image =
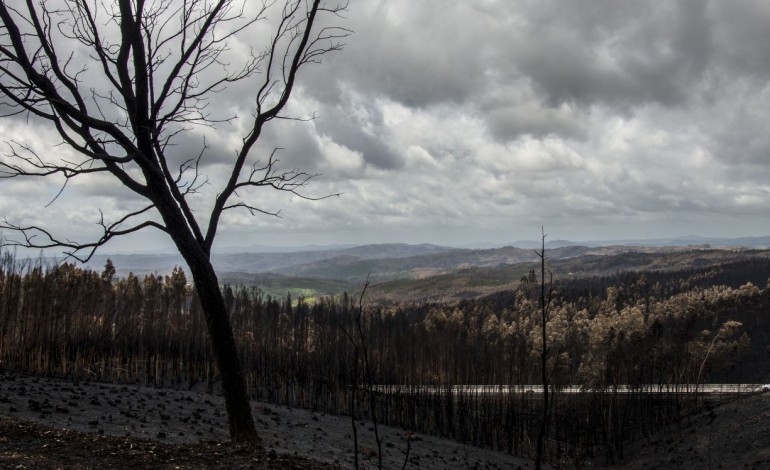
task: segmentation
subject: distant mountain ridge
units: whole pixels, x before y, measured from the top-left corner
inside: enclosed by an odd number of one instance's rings
[[[472,298],[514,288],[531,269],[538,269],[538,246],[534,242],[528,247],[507,246],[483,249],[455,248],[430,244],[414,245],[396,243],[282,253],[217,253],[212,256],[221,284],[253,286],[272,298],[290,295],[294,298],[315,299],[358,290],[366,278],[372,280],[371,295],[380,300],[391,302],[414,301],[446,301]],[[548,263],[556,278],[567,277],[603,276],[619,272],[640,270],[663,271],[708,266],[755,258],[770,263],[770,251],[715,247],[703,242],[710,239],[687,238],[684,246],[618,244],[607,246],[576,245],[558,239],[545,249]],[[109,256],[122,278],[131,272],[140,277],[150,274],[165,275],[176,266],[184,266],[179,255],[104,255],[95,256],[87,266],[100,272]],[[724,243],[726,247],[736,246],[734,239]]]
[[[374,277],[393,278],[419,276],[472,267],[490,267],[536,260],[535,250],[540,249],[540,242],[522,240],[502,247],[477,249],[452,247],[429,244],[384,243],[347,247],[343,246],[301,251],[269,252],[213,253],[212,260],[219,273],[270,273],[292,276],[347,280],[360,279],[371,273]],[[628,240],[612,242],[595,241],[580,243],[567,240],[554,240],[546,243],[549,259],[561,259],[593,254],[602,255],[627,251],[679,250],[710,247],[717,248],[729,247],[770,248],[770,237],[715,238],[689,236],[667,239],[643,240]],[[110,257],[121,276],[132,272],[137,275],[155,273],[166,274],[176,266],[184,266],[181,256],[174,254],[98,254],[86,266],[99,271]]]
[[[262,273],[281,272],[289,268],[336,258],[345,258],[362,260],[401,259],[430,254],[437,254],[457,249],[429,244],[411,245],[403,243],[393,243],[389,244],[377,244],[338,248],[325,248],[316,250],[279,252],[281,251],[249,253],[214,253],[211,260],[219,272]],[[166,274],[176,266],[185,266],[181,256],[177,254],[97,254],[85,265],[96,270],[101,269],[109,257],[117,269],[119,275],[126,275],[130,272],[139,275],[154,273]]]
[[[708,237],[692,235],[678,237],[647,239],[601,240],[596,240],[577,242],[566,240],[555,240],[546,242],[546,248],[554,248],[568,246],[587,246],[591,247],[624,246],[667,247],[681,247],[707,245],[714,247],[738,247],[765,249],[770,248],[770,236],[728,238],[730,237]],[[541,242],[532,240],[521,240],[512,243],[511,245],[523,248],[537,248],[541,247]]]

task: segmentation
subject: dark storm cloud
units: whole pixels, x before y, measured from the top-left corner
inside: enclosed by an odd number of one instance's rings
[[[538,2],[524,26],[513,33],[515,40],[509,55],[511,73],[518,72],[530,78],[534,87],[544,95],[549,103],[575,102],[584,105],[598,104],[626,109],[649,102],[670,106],[685,103],[691,92],[703,78],[712,50],[712,25],[706,3],[696,0],[673,2],[634,2],[595,0],[582,2]]]
[[[754,120],[747,116],[736,122],[726,122],[712,133],[712,151],[717,155],[719,159],[731,163],[739,168],[745,168],[755,173],[758,167],[763,167],[769,171],[768,159],[770,159],[770,136],[766,131],[766,122]],[[752,177],[749,173],[746,177]]]
[[[453,3],[426,1],[422,2],[356,2],[351,4],[348,27],[355,31],[342,54],[328,57],[325,62],[329,69],[315,68],[302,79],[316,98],[325,102],[337,102],[342,99],[342,83],[352,86],[357,91],[371,97],[383,96],[410,107],[423,107],[447,102],[462,103],[469,99],[478,85],[478,76],[483,68],[484,53],[481,41],[485,34],[477,16],[463,16],[470,8],[462,2]],[[318,80],[322,76],[326,76],[333,69],[334,80]]]
[[[258,195],[269,208],[287,208],[279,222],[232,212],[231,228],[273,227],[328,231],[353,242],[340,226],[380,234],[384,228],[398,234],[406,227],[425,229],[426,242],[454,227],[484,238],[476,228],[487,227],[493,238],[515,237],[511,220],[539,228],[545,218],[562,227],[589,227],[574,237],[597,237],[587,231],[620,233],[627,226],[648,223],[675,233],[690,220],[722,231],[728,218],[735,226],[765,217],[770,198],[770,139],[765,128],[770,119],[770,3],[766,0],[477,0],[356,0],[345,17],[329,19],[353,31],[343,51],[323,57],[323,63],[304,67],[286,114],[302,118],[317,115],[311,122],[276,120],[268,123],[250,158],[263,161],[278,146],[281,168],[323,173],[311,183],[313,194],[344,192],[344,197],[314,203],[290,202],[267,191]],[[180,136],[169,152],[176,164],[200,151],[205,133],[208,148],[201,163],[212,182],[200,198],[211,201],[254,113],[254,81],[225,88],[207,104],[213,118],[239,117],[213,130],[198,127]],[[119,192],[94,179],[77,190],[119,199]],[[240,52],[265,45],[262,39],[246,38],[233,49],[233,64]],[[47,141],[51,135],[41,136],[31,125],[23,132],[12,126],[5,134]]]
[[[626,108],[648,102],[675,105],[685,102],[696,84],[702,81],[713,52],[714,11],[706,1],[690,0],[677,2],[586,0],[578,2],[547,1],[530,3],[512,2],[484,2],[485,8],[468,6],[461,2],[427,1],[416,3],[383,2],[373,6],[365,3],[351,7],[351,27],[356,31],[344,53],[328,58],[335,75],[333,80],[312,80],[311,92],[324,101],[340,100],[340,83],[348,83],[361,93],[384,96],[410,107],[420,107],[443,103],[464,103],[475,100],[489,87],[501,87],[523,77],[553,105],[569,101],[585,105],[600,104]],[[316,69],[313,74],[328,74],[329,70]]]
[[[725,65],[737,75],[749,74],[754,78],[765,82],[770,72],[770,43],[768,35],[768,24],[770,24],[770,3],[764,0],[734,0],[729,2],[712,1],[711,6],[714,16],[720,20],[716,23],[715,34],[718,40],[720,59]]]
[[[343,53],[328,57],[324,66],[310,69],[303,81],[311,95],[325,104],[344,104],[347,89],[373,99],[381,97],[414,109],[435,106],[466,107],[469,112],[480,112],[494,138],[507,141],[522,135],[562,135],[568,138],[585,138],[582,111],[567,115],[559,108],[566,103],[587,109],[596,105],[613,107],[626,114],[651,103],[667,106],[686,106],[695,94],[712,85],[710,67],[714,52],[715,11],[708,2],[685,0],[679,2],[592,0],[577,2],[548,1],[536,2],[423,2],[359,2],[351,6],[349,27],[355,31]],[[527,97],[501,97],[502,92]]]

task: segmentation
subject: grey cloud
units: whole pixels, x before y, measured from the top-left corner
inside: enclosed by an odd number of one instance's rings
[[[182,163],[189,160],[195,160],[201,155],[201,165],[204,166],[232,161],[235,154],[235,148],[231,148],[226,139],[226,134],[214,133],[204,129],[194,129],[178,134],[166,148],[165,153],[168,159],[171,171],[175,172]]]
[[[626,109],[649,101],[669,106],[686,102],[694,86],[702,80],[711,55],[711,23],[704,1],[683,1],[674,3],[646,2],[609,2],[598,0],[591,2],[545,2],[522,29],[514,32],[515,44],[509,62],[510,68],[531,78],[534,87],[544,93],[550,103],[574,102],[589,105],[596,103]]]
[[[384,96],[410,107],[422,107],[445,103],[463,104],[475,101],[488,90],[504,86],[523,77],[553,106],[566,102],[609,105],[628,109],[647,102],[675,105],[686,103],[696,85],[705,79],[714,54],[713,35],[718,12],[699,0],[683,0],[678,2],[585,0],[580,2],[545,1],[528,4],[505,2],[488,2],[483,5],[429,1],[414,3],[387,2],[375,7],[366,2],[351,7],[350,27],[356,31],[343,53],[329,56],[324,66],[311,69],[304,81],[316,98],[325,102],[339,102],[344,85],[363,93]]]
[[[523,135],[529,135],[539,138],[551,135],[557,135],[569,138],[582,138],[586,136],[587,128],[580,119],[568,111],[551,108],[535,108],[524,105],[511,105],[492,109],[484,114],[491,133],[499,141],[512,140]]]
[[[104,175],[90,175],[86,177],[82,177],[73,183],[69,183],[65,192],[72,192],[78,195],[83,196],[107,198],[111,198],[120,203],[130,205],[134,204],[138,201],[146,202],[146,199],[136,194],[127,188],[116,178],[110,175],[102,174]]]
[[[584,107],[609,106],[627,113],[650,102],[670,106],[686,105],[711,75],[715,14],[706,2],[691,0],[661,4],[655,1],[624,2],[601,0],[574,2],[546,1],[526,4],[510,2],[458,3],[425,0],[421,2],[358,2],[352,6],[346,25],[355,31],[343,52],[326,57],[323,66],[307,68],[302,82],[311,95],[325,105],[343,105],[350,90],[370,98],[382,97],[416,109],[443,105],[480,111],[495,139],[508,140],[523,135],[561,135],[568,138],[585,138],[581,116],[564,116],[556,111],[562,103],[573,103]],[[529,87],[531,96],[527,101],[503,100],[507,103],[482,104],[491,95],[512,87],[517,94]],[[533,114],[519,105],[535,103],[542,111]],[[350,148],[360,147],[362,142],[348,142]],[[331,126],[323,122],[326,132]]]
[[[312,122],[288,120],[274,120],[265,125],[256,146],[251,150],[247,163],[266,162],[273,151],[279,149],[275,155],[280,162],[280,169],[298,169],[311,172],[319,171],[321,163],[321,152],[314,131]],[[169,160],[172,171],[176,171],[181,163],[187,160],[195,159],[203,152],[200,163],[200,171],[202,175],[207,175],[211,166],[229,167],[234,162],[237,152],[242,144],[242,136],[238,129],[225,127],[214,131],[207,129],[196,129],[180,134],[167,149],[166,154]]]
[[[467,100],[479,85],[479,75],[483,69],[482,38],[486,36],[479,18],[465,15],[467,8],[464,3],[450,3],[430,1],[418,2],[383,2],[375,5],[371,2],[357,2],[351,5],[350,20],[346,25],[355,31],[342,53],[328,56],[323,67],[308,69],[303,81],[318,100],[335,103],[342,98],[341,91],[343,86],[350,86],[367,95],[384,96],[410,107],[422,107],[448,102],[461,103]]]
[[[770,72],[770,47],[767,40],[767,32],[770,21],[770,3],[763,0],[734,0],[729,2],[712,1],[711,6],[715,17],[719,18],[715,28],[715,34],[720,57],[727,69],[733,72],[749,74],[764,82]]]
[[[234,212],[221,232],[270,228],[281,235],[289,231],[326,232],[331,239],[358,242],[350,233],[367,234],[373,241],[385,231],[400,234],[414,226],[437,238],[456,229],[472,239],[480,236],[479,226],[500,232],[490,238],[515,238],[524,224],[552,224],[586,233],[620,232],[646,224],[675,231],[692,221],[721,230],[727,220],[767,230],[766,208],[770,202],[770,140],[764,127],[770,120],[770,47],[766,41],[770,4],[765,0],[637,0],[521,1],[357,0],[340,24],[355,31],[344,50],[304,69],[287,113],[300,117],[316,111],[318,118],[311,122],[275,120],[267,125],[252,158],[264,160],[275,147],[280,147],[281,168],[324,173],[309,188],[312,194],[344,193],[343,197],[312,203],[265,191],[258,196],[267,209],[283,208],[285,219],[253,218]],[[222,90],[209,105],[214,117],[238,115],[243,119],[213,131],[199,127],[180,136],[169,153],[177,163],[198,153],[207,134],[203,171],[220,179],[242,137],[236,134],[253,109],[253,87],[245,82]],[[68,193],[94,202],[100,194],[111,209],[127,200],[107,184],[89,182]],[[212,199],[216,184],[211,184],[201,198]],[[6,197],[16,202],[24,197],[21,191]]]
[[[379,169],[392,170],[401,168],[404,164],[404,158],[388,145],[388,130],[383,120],[382,112],[376,105],[358,100],[352,100],[350,96],[346,96],[342,102],[335,106],[328,106],[316,122],[318,130],[322,135],[326,135],[335,142],[361,154],[366,163]]]
[[[278,121],[268,123],[263,132],[259,147],[252,152],[254,160],[258,159],[263,162],[267,161],[270,153],[276,148],[282,149],[276,155],[280,162],[281,169],[297,169],[310,172],[316,172],[321,169],[322,161],[321,149],[318,144],[317,138],[313,135],[314,131],[312,123],[301,121]]]
[[[770,177],[770,138],[766,130],[766,124],[770,118],[770,84],[766,83],[758,86],[752,84],[752,80],[735,79],[731,85],[723,88],[723,93],[716,98],[714,103],[709,103],[705,106],[694,109],[692,112],[701,116],[695,121],[704,146],[716,165],[721,169],[723,180],[738,183],[743,182],[766,183]]]
[[[750,167],[752,171],[757,171],[757,166],[770,170],[770,136],[764,132],[764,122],[757,122],[747,119],[725,129],[715,129],[713,149],[718,159],[727,165],[733,166],[737,169]],[[770,115],[764,117],[770,118]]]

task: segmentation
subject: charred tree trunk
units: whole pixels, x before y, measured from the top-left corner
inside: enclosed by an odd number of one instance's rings
[[[205,315],[213,349],[220,374],[228,419],[231,439],[235,442],[250,440],[256,440],[258,436],[255,428],[241,364],[231,326],[229,315],[214,271],[208,259],[203,259],[196,262],[188,261],[195,282],[195,286]]]
[[[169,234],[176,244],[179,251],[189,266],[207,324],[213,351],[220,374],[228,419],[230,435],[233,442],[258,439],[244,377],[226,304],[214,269],[210,260],[210,254],[201,242],[197,241],[185,222],[183,215],[170,194],[161,192],[156,195],[158,201],[157,208],[163,217]]]
[[[548,312],[546,295],[545,266],[545,239],[546,235],[542,232],[542,243],[541,250],[539,254],[541,268],[540,291],[541,337],[542,342],[541,355],[541,380],[543,388],[542,393],[543,408],[542,415],[542,419],[538,433],[535,466],[536,470],[542,469],[542,463],[545,447],[545,440],[548,423],[549,413],[549,376],[547,368],[548,351],[547,338],[547,329]]]
[[[278,171],[275,149],[264,162],[252,154],[267,122],[288,117],[283,111],[289,101],[301,67],[319,62],[322,55],[341,50],[350,30],[328,24],[314,28],[317,15],[340,16],[348,2],[298,1],[264,2],[251,12],[244,1],[185,2],[176,9],[165,3],[118,0],[109,8],[101,8],[101,2],[71,1],[64,9],[44,1],[9,6],[0,1],[0,101],[9,108],[0,118],[26,113],[48,123],[80,158],[79,162],[39,155],[23,142],[9,142],[10,156],[0,162],[2,178],[64,176],[66,180],[86,174],[100,173],[145,201],[144,207],[122,212],[114,221],[106,221],[100,213],[101,236],[94,241],[82,243],[56,237],[42,226],[20,225],[0,220],[0,228],[21,234],[12,245],[43,249],[62,248],[67,256],[85,262],[109,240],[150,228],[168,233],[190,268],[205,315],[223,385],[232,440],[239,441],[256,437],[243,375],[228,314],[209,256],[223,212],[233,210],[278,215],[237,194],[266,187],[314,201],[332,196],[309,197],[301,192],[315,174],[298,170]],[[256,93],[245,132],[219,188],[213,206],[202,212],[208,226],[202,227],[192,196],[208,181],[200,162],[206,152],[205,136],[198,156],[189,155],[179,163],[165,152],[190,130],[198,126],[216,129],[221,123],[240,125],[235,115],[213,116],[207,109],[209,100],[226,87],[242,81]],[[223,58],[231,42],[247,36],[269,18],[275,28],[265,47],[256,47],[238,63],[230,64]],[[158,346],[146,354],[147,372],[162,380],[164,371],[149,366],[161,366],[169,347]],[[73,59],[67,51],[84,46],[89,51]],[[19,329],[22,335],[35,326],[23,323]]]

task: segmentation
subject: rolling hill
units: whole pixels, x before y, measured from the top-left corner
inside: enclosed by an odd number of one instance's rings
[[[281,297],[290,293],[294,299],[301,296],[310,299],[358,290],[367,278],[371,281],[370,298],[386,302],[450,301],[481,296],[515,287],[521,277],[536,268],[537,256],[535,249],[510,246],[482,249],[454,248],[435,245],[377,244],[293,252],[247,253],[222,253],[212,256],[222,284],[255,286],[268,296]],[[708,245],[668,246],[580,246],[558,241],[545,249],[549,268],[557,278],[599,276],[625,271],[650,270],[654,271],[683,269],[721,264],[752,257],[769,257],[768,251],[736,248],[713,248]],[[88,264],[92,269],[100,270],[108,257],[113,260],[119,275],[165,274],[183,263],[179,255],[99,255]]]

